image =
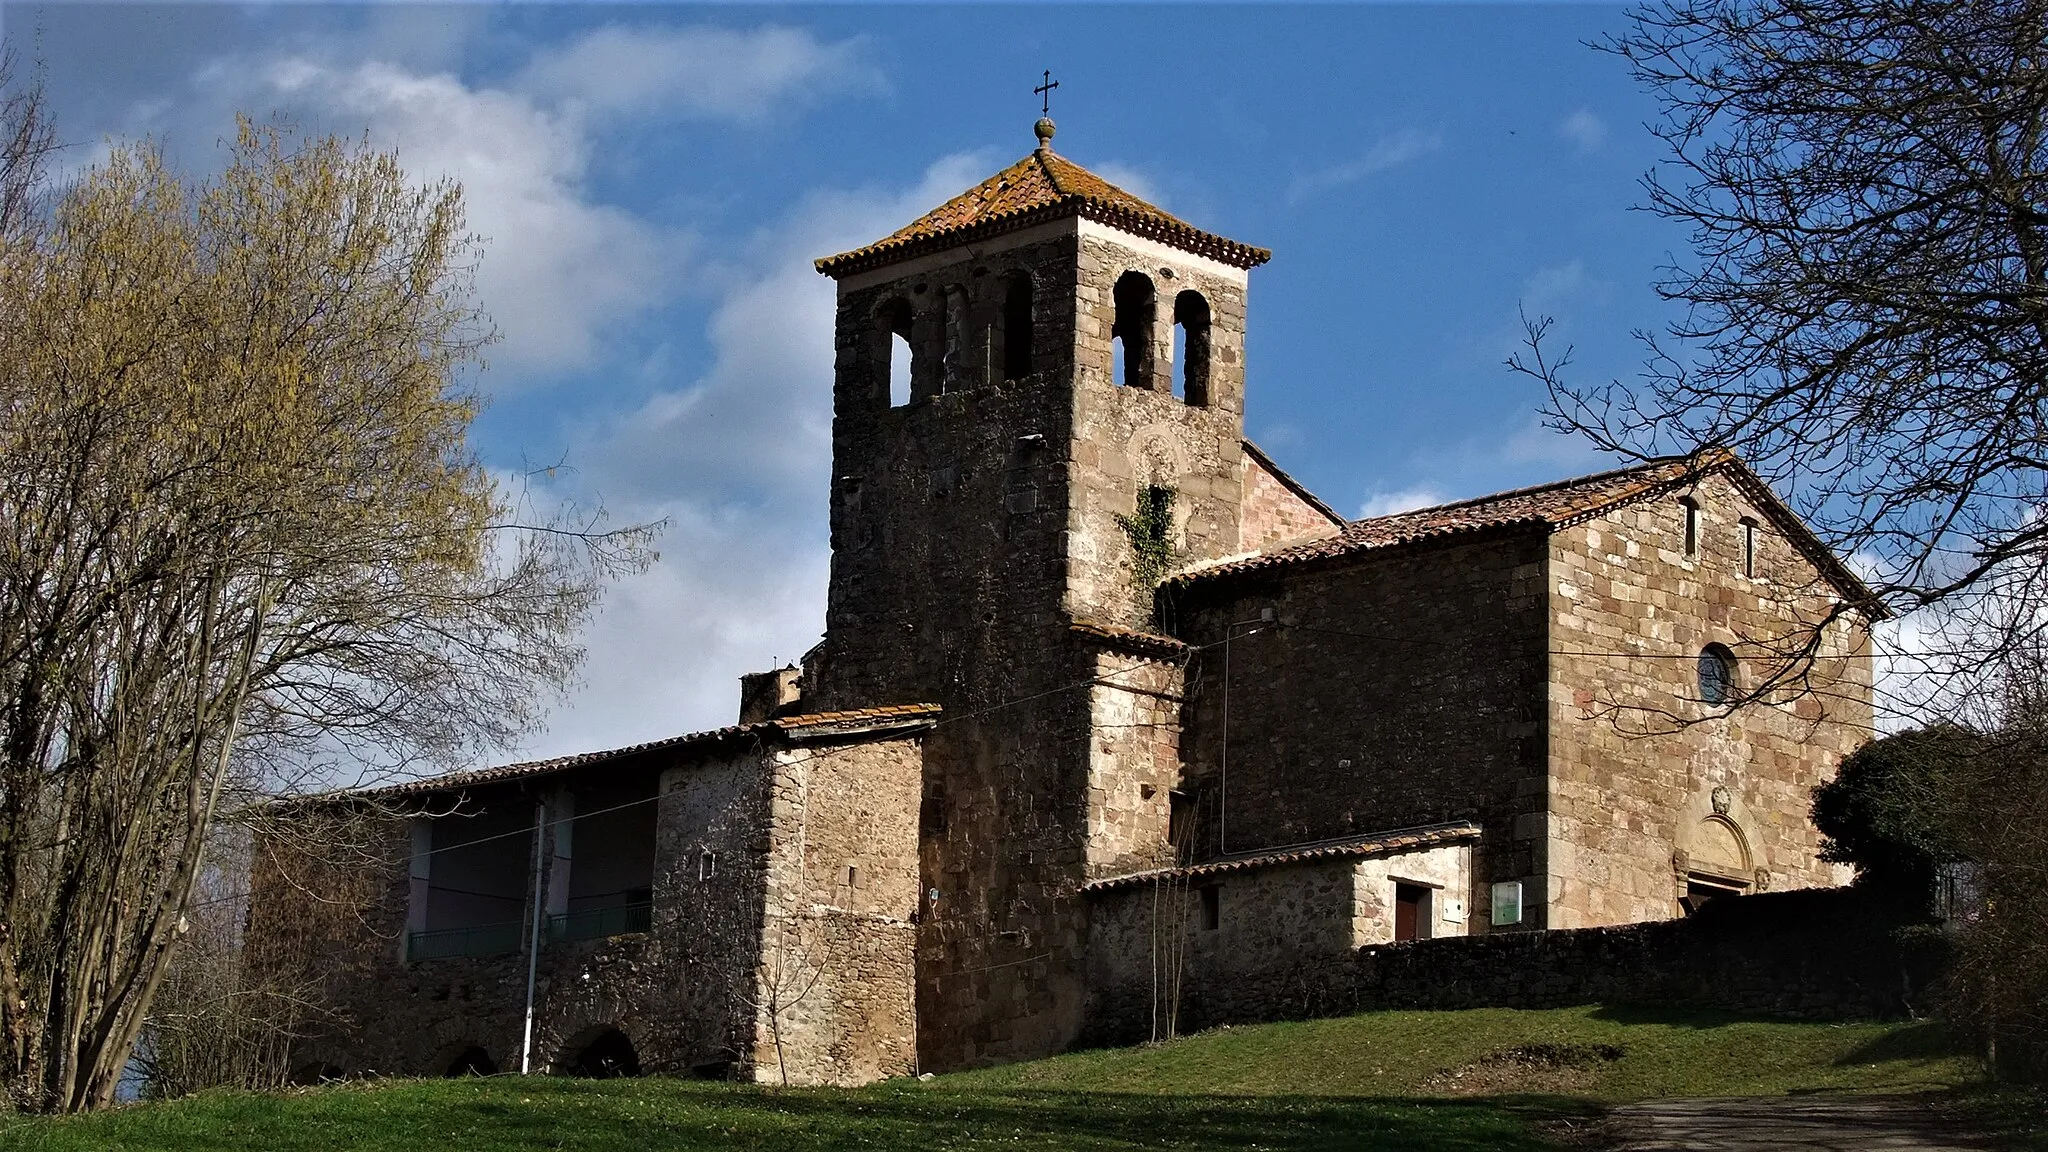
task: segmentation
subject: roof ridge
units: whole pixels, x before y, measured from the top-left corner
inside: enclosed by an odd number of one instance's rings
[[[1454,501],[1348,521],[1350,527],[1377,524],[1403,517],[1488,504],[1514,498],[1550,492],[1638,473],[1646,472],[1690,459],[1688,455],[1673,455],[1648,459],[1634,464],[1538,484],[1503,490]],[[1702,473],[1723,461],[1717,459],[1702,459],[1698,470]]]

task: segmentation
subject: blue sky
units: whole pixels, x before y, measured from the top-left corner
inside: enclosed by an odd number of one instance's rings
[[[823,626],[832,289],[808,261],[879,237],[1030,150],[1040,69],[1052,68],[1061,152],[1201,227],[1275,250],[1252,278],[1247,395],[1249,435],[1343,513],[1390,511],[1593,470],[1608,462],[1539,425],[1540,391],[1501,364],[1520,339],[1518,309],[1555,316],[1584,376],[1628,375],[1638,358],[1630,333],[1667,318],[1649,286],[1686,237],[1632,206],[1660,150],[1643,125],[1656,111],[1617,59],[1585,45],[1623,26],[1622,9],[1602,6],[1030,7],[3,5],[0,18],[17,54],[42,61],[69,168],[88,166],[111,139],[155,136],[187,170],[211,168],[238,109],[394,146],[415,176],[461,179],[486,248],[477,291],[505,334],[477,383],[493,400],[475,435],[485,461],[508,474],[566,460],[546,495],[600,496],[617,519],[670,518],[658,567],[616,588],[592,631],[584,683],[517,755],[613,746],[731,722],[739,673],[800,656]]]

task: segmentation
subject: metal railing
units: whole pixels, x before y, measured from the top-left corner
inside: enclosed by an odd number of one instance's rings
[[[642,901],[632,903],[578,911],[548,916],[548,938],[555,940],[588,940],[630,933],[648,932],[652,926],[652,901]]]
[[[415,932],[408,935],[406,955],[408,960],[422,960],[463,957],[485,957],[515,953],[521,950],[524,940],[523,925],[517,921],[460,928]]]

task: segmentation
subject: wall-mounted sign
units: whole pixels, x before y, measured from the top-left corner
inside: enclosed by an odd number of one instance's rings
[[[1522,883],[1518,881],[1495,882],[1491,888],[1491,924],[1497,926],[1521,924],[1523,917]]]

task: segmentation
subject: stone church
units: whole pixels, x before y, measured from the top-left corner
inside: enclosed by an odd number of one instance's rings
[[[736,725],[662,741],[324,798],[303,818],[362,820],[377,867],[319,865],[282,835],[259,851],[251,936],[300,944],[329,1012],[299,1046],[305,1074],[452,1074],[468,1071],[654,1072],[839,1084],[1000,1062],[1301,1009],[1367,945],[1676,918],[1710,897],[1838,883],[1806,815],[1810,792],[1871,729],[1870,595],[1763,483],[1727,454],[1671,459],[1396,515],[1349,522],[1243,438],[1251,275],[1271,254],[1184,223],[1059,155],[1044,120],[1032,153],[882,240],[817,262],[838,285],[826,636],[800,665],[743,678]],[[1772,682],[1788,645],[1811,654],[1802,684]]]

